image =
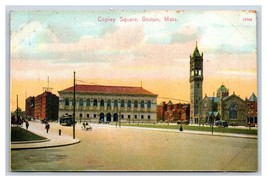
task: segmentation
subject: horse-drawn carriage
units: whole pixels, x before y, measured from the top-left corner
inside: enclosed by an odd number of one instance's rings
[[[83,123],[82,130],[88,131],[92,131],[92,126],[87,123]]]

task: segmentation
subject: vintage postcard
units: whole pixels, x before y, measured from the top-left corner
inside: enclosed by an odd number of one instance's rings
[[[173,172],[189,171],[204,172],[259,172],[258,150],[257,77],[257,9],[221,10],[192,10],[175,8],[141,9],[107,9],[93,10],[10,10],[10,166],[10,172],[77,171],[88,172],[117,171],[121,172],[138,171]]]

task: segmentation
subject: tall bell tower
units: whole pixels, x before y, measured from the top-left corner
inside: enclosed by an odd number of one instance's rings
[[[202,99],[202,86],[204,77],[203,76],[203,51],[200,55],[200,53],[197,46],[197,42],[196,41],[196,46],[194,51],[190,57],[190,80],[189,78],[190,86],[190,123],[197,124],[201,123],[200,122],[199,117],[199,110],[200,102]]]

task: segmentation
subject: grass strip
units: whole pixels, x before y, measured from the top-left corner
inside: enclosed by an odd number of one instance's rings
[[[31,132],[22,128],[18,127],[11,127],[11,141],[30,141],[43,140],[47,138],[42,137]]]
[[[213,132],[229,133],[234,134],[242,134],[257,135],[257,129],[241,128],[232,128],[228,127],[224,128],[220,127],[213,127]],[[130,126],[139,127],[152,128],[169,129],[175,129],[179,130],[179,125],[158,124],[127,124],[123,123],[122,126]],[[183,129],[183,130],[200,131],[204,131],[211,132],[212,130],[212,128],[211,127],[203,126],[182,125]]]

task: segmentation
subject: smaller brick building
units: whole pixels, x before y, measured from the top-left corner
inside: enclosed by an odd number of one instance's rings
[[[246,99],[247,107],[247,124],[255,125],[259,124],[257,122],[257,98],[255,94],[254,95],[254,91],[251,96],[250,95],[249,99]]]
[[[157,106],[157,115],[158,121],[163,120],[161,121],[171,123],[176,122],[189,120],[190,114],[190,106],[189,104],[185,104],[179,103],[173,104],[170,100],[166,105],[166,102],[162,102],[161,104]]]

